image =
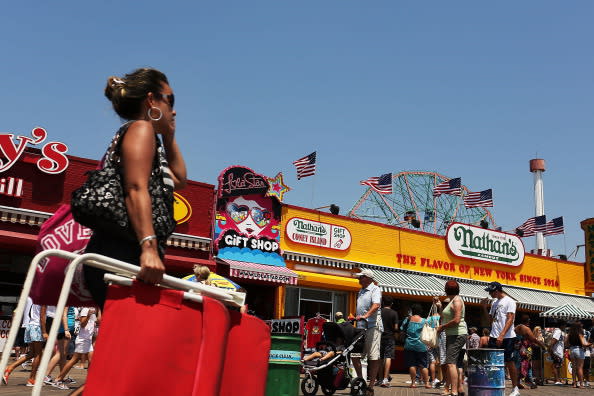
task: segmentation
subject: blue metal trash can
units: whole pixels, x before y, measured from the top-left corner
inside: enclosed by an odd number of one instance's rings
[[[468,386],[469,396],[505,396],[505,376],[504,353],[504,349],[488,349],[483,348],[479,349],[467,349],[468,359]]]

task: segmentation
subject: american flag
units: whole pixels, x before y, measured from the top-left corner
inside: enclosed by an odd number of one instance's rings
[[[552,235],[563,234],[564,230],[563,217],[557,217],[559,218],[555,218],[550,221],[546,223],[546,229],[544,235],[547,236]]]
[[[316,166],[316,151],[310,154],[293,162],[296,168],[297,172],[297,178],[300,179],[304,177],[311,176],[315,174]]]
[[[461,178],[455,178],[443,182],[434,187],[433,196],[437,197],[443,194],[457,195],[461,195]]]
[[[382,175],[378,177],[371,177],[366,180],[360,182],[361,185],[366,185],[370,187],[375,191],[381,194],[390,194],[393,192],[392,187],[392,173],[388,173]]]
[[[472,192],[464,197],[464,204],[466,208],[481,207],[493,207],[492,193],[492,189],[488,189],[480,192]]]
[[[528,237],[536,235],[537,232],[545,232],[546,228],[546,215],[534,217],[527,220],[520,226],[516,228],[516,234],[518,230],[523,232],[522,237]]]

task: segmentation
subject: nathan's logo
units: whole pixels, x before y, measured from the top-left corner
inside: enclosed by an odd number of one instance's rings
[[[294,242],[338,250],[346,250],[350,247],[351,241],[351,235],[347,228],[340,226],[325,223],[317,222],[299,218],[291,218],[286,225],[286,233],[289,239]]]
[[[13,134],[0,133],[0,172],[7,171],[16,163],[23,153],[28,144],[37,145],[45,141],[47,134],[44,128],[36,127],[31,131],[32,137],[20,136],[15,137]],[[64,143],[58,142],[47,142],[41,149],[42,156],[37,162],[37,167],[42,171],[49,174],[58,174],[63,172],[69,166],[69,161],[65,154],[69,149]]]
[[[320,223],[316,224],[317,223],[308,222],[298,219],[292,219],[292,223],[295,227],[297,232],[303,232],[317,235],[318,236],[325,236],[328,232],[326,228]]]
[[[522,241],[515,235],[485,229],[465,224],[454,223],[448,228],[446,238],[448,247],[453,254],[459,257],[484,261],[488,261],[511,266],[518,266],[522,264],[524,257],[524,247]]]

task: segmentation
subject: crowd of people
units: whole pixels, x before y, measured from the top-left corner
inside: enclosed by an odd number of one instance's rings
[[[372,270],[365,269],[356,274],[361,287],[357,300],[357,325],[366,328],[367,335],[363,354],[368,360],[368,395],[374,394],[373,386],[390,387],[390,367],[394,354],[394,340],[399,339],[404,347],[404,360],[410,375],[410,387],[443,388],[443,396],[464,395],[468,362],[467,349],[486,348],[503,350],[506,377],[511,381],[512,389],[510,396],[519,396],[522,389],[533,389],[545,384],[544,365],[551,364],[552,384],[561,385],[564,376],[561,371],[565,357],[571,361],[572,385],[577,388],[589,388],[590,358],[593,349],[594,333],[584,330],[582,322],[576,321],[571,323],[566,333],[566,321],[557,321],[554,329],[546,330],[539,326],[531,326],[529,314],[516,316],[516,302],[504,292],[503,287],[499,282],[491,282],[485,290],[489,296],[481,301],[482,322],[489,325],[481,328],[467,325],[465,303],[461,297],[458,283],[454,279],[445,283],[445,298],[433,297],[433,310],[427,313],[418,302],[411,305],[407,317],[400,322],[397,311],[392,308],[392,297],[382,296]],[[428,346],[422,339],[421,333],[426,324],[437,331],[437,341],[435,346]],[[355,358],[353,363],[358,375],[361,376],[360,362]],[[549,354],[552,363],[546,363],[545,353]]]
[[[40,305],[36,304],[29,298],[26,305],[22,325],[17,336],[14,361],[5,370],[2,377],[3,384],[7,385],[11,374],[19,366],[31,370],[26,385],[30,387],[35,386],[35,380],[45,344],[49,336],[49,332],[54,320],[60,320],[60,325],[53,351],[44,379],[44,384],[53,386],[59,389],[68,390],[70,384],[77,382],[67,375],[75,364],[82,360],[90,363],[92,359],[93,347],[98,331],[98,327],[101,317],[100,312],[93,307],[67,307],[60,318],[55,317],[55,306]],[[57,374],[54,379],[52,375],[57,367]]]

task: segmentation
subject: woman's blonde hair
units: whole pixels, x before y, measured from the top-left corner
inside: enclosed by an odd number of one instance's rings
[[[198,265],[193,266],[194,273],[199,281],[204,280],[205,282],[208,278],[210,274],[210,269],[206,266]]]

